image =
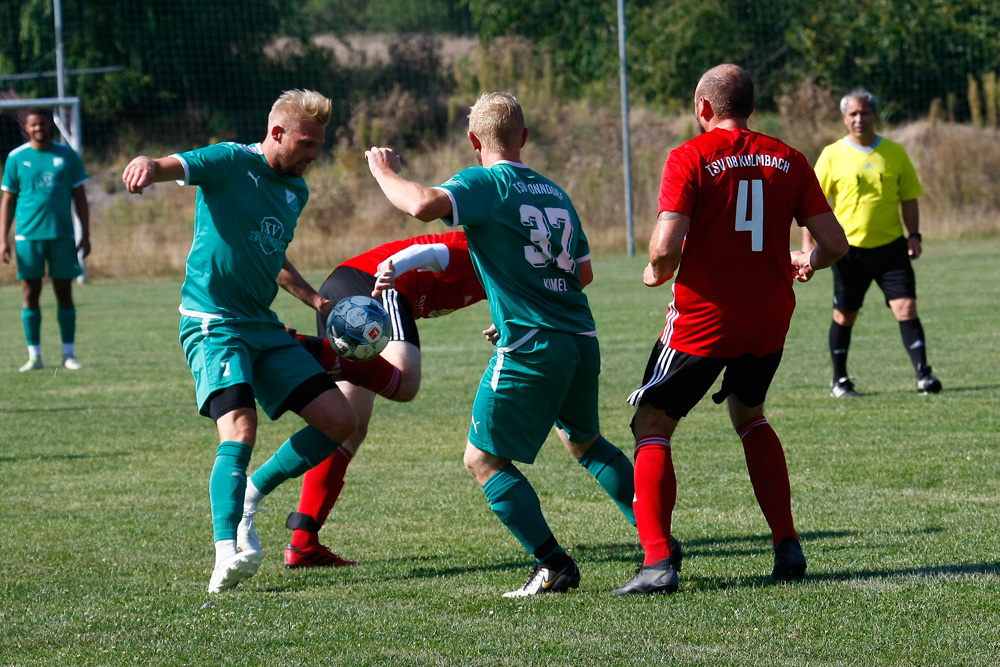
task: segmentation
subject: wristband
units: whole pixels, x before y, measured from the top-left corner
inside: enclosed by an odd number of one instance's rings
[[[909,233],[908,239],[915,239],[919,242],[923,241],[922,240],[922,236],[919,232],[915,232],[910,234]]]

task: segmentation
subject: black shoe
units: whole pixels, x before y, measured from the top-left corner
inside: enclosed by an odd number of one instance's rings
[[[774,566],[772,577],[778,580],[800,580],[804,578],[807,565],[806,559],[797,540],[790,536],[782,539],[775,549]]]
[[[681,571],[683,556],[683,552],[681,544],[677,539],[671,536],[670,545],[670,555],[669,559],[678,573]]]
[[[613,595],[667,594],[677,592],[679,585],[677,570],[674,564],[673,555],[654,564],[640,566],[633,578],[623,586],[610,592]]]
[[[830,396],[837,398],[858,398],[859,394],[854,387],[850,377],[844,376],[831,382]]]
[[[535,568],[525,584],[519,589],[505,593],[502,597],[509,598],[524,597],[556,592],[565,592],[571,588],[578,588],[581,577],[579,569],[573,560],[568,557],[560,567],[545,562],[536,564]]]
[[[925,366],[920,369],[920,373],[917,379],[917,393],[922,396],[931,393],[937,393],[941,391],[942,387],[941,381],[931,374],[931,366]]]

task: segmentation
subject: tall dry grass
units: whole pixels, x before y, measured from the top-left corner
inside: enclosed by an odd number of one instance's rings
[[[576,204],[596,255],[624,253],[626,246],[624,185],[620,120],[617,111],[587,101],[555,102],[543,91],[523,96],[531,136],[522,156],[524,161],[564,187]],[[921,198],[922,230],[927,239],[997,234],[1000,229],[1000,133],[994,129],[941,121],[940,112],[933,119],[886,130],[885,134],[903,144],[916,165],[926,194]],[[117,164],[89,168],[93,176],[89,186],[93,252],[87,265],[91,278],[129,280],[181,276],[191,240],[195,191],[169,183],[159,184],[140,197],[127,194],[119,181],[125,158]],[[384,241],[444,229],[440,223],[423,224],[395,210],[385,199],[368,170],[361,147],[348,140],[306,172],[311,194],[288,258],[304,271],[327,271],[348,257]],[[659,179],[667,152],[695,133],[693,115],[663,116],[641,108],[632,111],[632,176],[636,252],[642,255],[655,221]],[[844,134],[833,99],[813,89],[791,94],[779,104],[780,114],[752,118],[751,127],[784,138],[814,160],[823,146]],[[450,137],[438,147],[404,154],[404,177],[434,185],[475,161],[462,127],[463,119],[457,117]],[[1,265],[0,282],[9,284],[16,278],[12,265]],[[459,99],[455,106],[466,109],[472,99]]]

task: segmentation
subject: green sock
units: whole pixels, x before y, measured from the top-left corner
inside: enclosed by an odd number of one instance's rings
[[[598,482],[619,508],[627,520],[635,527],[636,523],[633,507],[634,491],[634,467],[621,450],[608,441],[602,436],[598,436],[586,453],[578,461]]]
[[[209,487],[215,541],[236,539],[237,528],[242,516],[243,503],[246,486],[246,470],[251,457],[252,447],[242,442],[226,441],[219,444],[211,475]]]
[[[34,309],[22,308],[22,319],[26,341],[29,346],[34,345],[40,345],[41,309]]]
[[[283,482],[301,475],[330,456],[340,445],[313,427],[308,426],[293,434],[251,477],[253,484],[263,495],[267,495]]]
[[[513,464],[509,464],[497,472],[483,485],[483,489],[494,513],[518,540],[524,548],[540,562],[555,554],[565,553],[555,539],[543,516],[537,494],[523,475]]]
[[[75,341],[76,315],[76,309],[75,308],[57,308],[57,319],[60,330],[62,342],[65,344],[73,344]]]

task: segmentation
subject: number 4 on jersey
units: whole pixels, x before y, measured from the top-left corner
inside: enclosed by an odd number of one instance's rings
[[[757,179],[751,181],[741,180],[738,184],[738,194],[735,227],[735,231],[751,231],[751,248],[753,252],[759,252],[763,250],[763,185],[761,180]],[[751,216],[747,218],[748,202],[748,183],[752,185],[751,206]]]

